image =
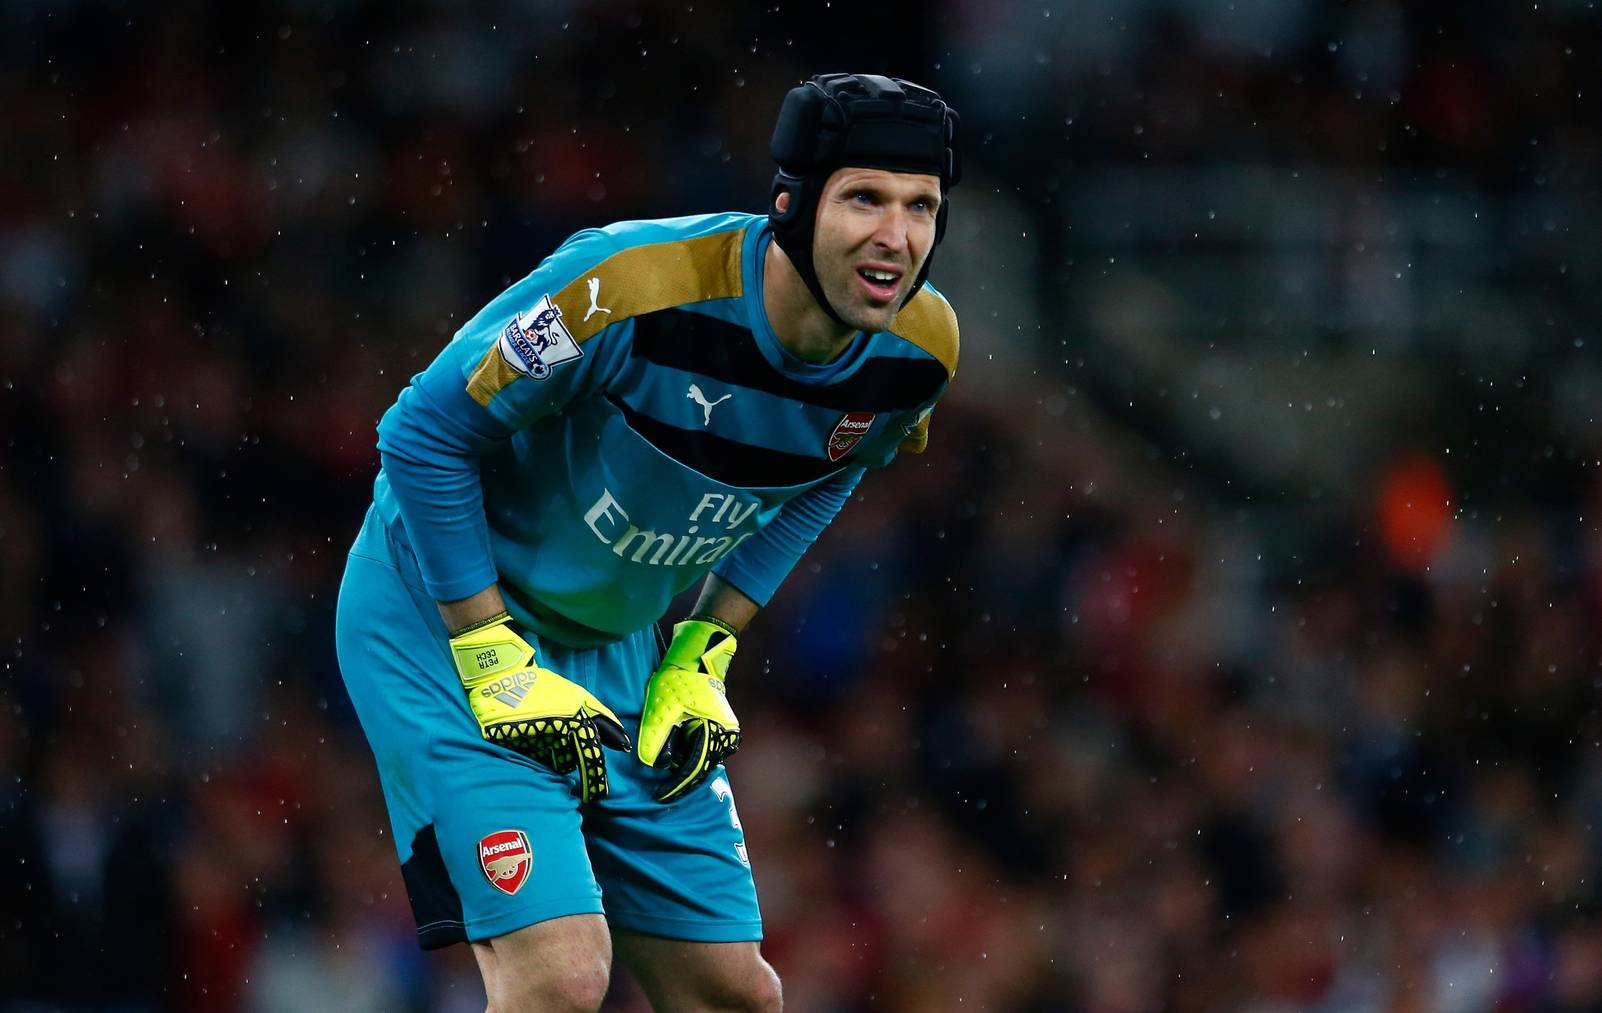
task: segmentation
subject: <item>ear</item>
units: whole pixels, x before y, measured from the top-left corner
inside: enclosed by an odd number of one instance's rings
[[[787,191],[781,191],[775,199],[775,210],[782,215],[788,210],[791,202],[791,194]]]

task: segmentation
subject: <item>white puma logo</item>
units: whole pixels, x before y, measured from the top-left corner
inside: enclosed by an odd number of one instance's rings
[[[704,425],[709,425],[711,412],[715,406],[732,397],[732,393],[727,394],[715,401],[709,402],[697,384],[692,383],[689,387],[687,394],[687,398],[694,400],[702,407],[704,416]]]
[[[599,287],[602,281],[597,277],[592,277],[587,280],[589,293],[590,305],[583,318],[585,322],[597,312],[609,314],[613,311],[604,307],[600,307],[597,303]]]

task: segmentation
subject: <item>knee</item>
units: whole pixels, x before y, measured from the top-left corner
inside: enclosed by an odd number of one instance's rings
[[[726,997],[726,1009],[740,1013],[779,1013],[782,1009],[782,987],[776,972],[765,960],[759,960],[752,972],[744,976],[737,990]]]
[[[489,997],[488,1013],[526,1013],[530,1011],[559,1011],[563,1013],[594,1013],[601,1007],[608,990],[610,975],[608,962],[598,956],[592,960],[584,960],[562,966],[540,965],[520,966],[513,970],[503,965],[498,974],[497,987]]]
[[[755,1013],[780,1013],[783,1007],[781,982],[775,970],[764,961],[761,965],[761,971],[751,998],[751,1004],[748,1008]]]

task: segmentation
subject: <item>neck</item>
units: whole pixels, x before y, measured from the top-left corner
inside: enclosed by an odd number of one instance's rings
[[[820,306],[786,254],[777,242],[769,242],[765,256],[762,298],[769,323],[782,346],[795,357],[805,362],[823,364],[833,361],[849,346],[857,331],[837,322]]]

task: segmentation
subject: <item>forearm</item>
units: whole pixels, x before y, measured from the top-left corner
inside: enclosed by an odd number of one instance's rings
[[[862,476],[864,469],[856,468],[841,473],[788,501],[773,521],[716,564],[714,574],[726,586],[735,585],[745,590],[741,596],[749,602],[752,613],[766,603],[806,550],[839,512]]]
[[[694,614],[712,617],[729,626],[737,633],[741,632],[761,608],[757,603],[734,586],[713,573],[708,573],[694,608]]]
[[[497,584],[492,584],[481,591],[466,598],[436,603],[448,631],[452,634],[505,611],[505,605]]]

